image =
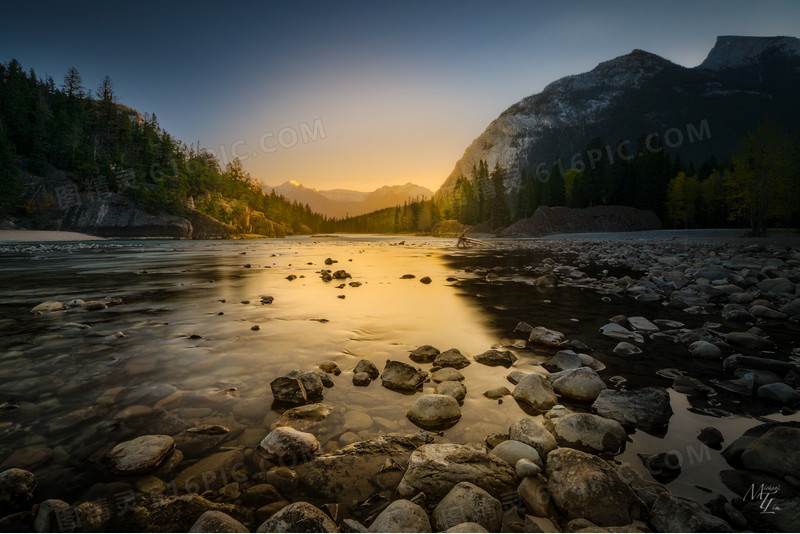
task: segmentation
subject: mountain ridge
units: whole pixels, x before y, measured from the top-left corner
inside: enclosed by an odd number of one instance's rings
[[[638,49],[624,55],[600,63],[590,71],[561,78],[550,83],[540,92],[529,96],[508,107],[470,144],[435,194],[438,203],[446,202],[460,177],[470,178],[473,168],[483,159],[491,169],[498,162],[508,170],[503,184],[510,199],[520,187],[522,172],[549,171],[558,159],[566,170],[574,156],[586,150],[590,139],[601,138],[606,142],[629,141],[633,147],[641,136],[653,133],[661,134],[673,128],[698,128],[704,121],[710,132],[702,142],[676,147],[688,161],[704,159],[713,154],[720,158],[729,157],[733,147],[766,116],[775,117],[791,129],[800,125],[800,117],[789,89],[800,82],[800,39],[793,37],[750,37],[720,36],[704,62],[693,68],[681,66],[655,54]]]
[[[321,190],[307,187],[299,183],[289,180],[277,186],[262,185],[263,190],[267,193],[274,191],[288,200],[308,204],[312,210],[325,216],[338,218],[365,214],[385,208],[401,205],[405,202],[432,198],[434,192],[422,186],[408,182],[402,185],[383,186],[371,192],[366,192],[344,189]]]

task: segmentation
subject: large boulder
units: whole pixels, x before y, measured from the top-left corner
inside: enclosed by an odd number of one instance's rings
[[[510,439],[502,442],[493,449],[489,454],[505,461],[510,465],[516,467],[517,462],[522,459],[528,460],[542,468],[542,461],[540,456],[536,449],[529,445],[519,441]]]
[[[299,377],[294,377],[285,376],[274,379],[270,384],[275,403],[290,405],[294,406],[306,404],[308,401],[308,397],[302,382]]]
[[[624,327],[616,323],[609,323],[600,328],[600,333],[611,338],[622,341],[631,341],[639,343],[643,343],[644,340],[641,334],[631,331]]]
[[[557,404],[557,399],[550,381],[546,378],[538,374],[527,374],[521,378],[513,390],[512,395],[517,401],[521,401],[537,411],[545,411]]]
[[[606,387],[603,381],[593,369],[582,367],[580,368],[567,370],[551,376],[553,388],[556,393],[561,396],[573,400],[583,402],[593,402],[597,397]]]
[[[388,532],[431,532],[431,524],[427,514],[423,508],[416,504],[404,499],[393,502],[380,513],[369,527],[369,532],[381,533]]]
[[[387,360],[383,373],[381,375],[382,385],[387,388],[405,391],[415,391],[427,378],[427,373],[408,364],[398,361]]]
[[[443,531],[464,523],[477,523],[490,532],[500,532],[502,524],[502,506],[501,502],[479,487],[469,482],[460,482],[451,489],[435,508],[432,515],[434,529],[438,531]]]
[[[145,474],[156,469],[172,452],[175,448],[175,442],[172,437],[164,435],[144,435],[119,444],[110,450],[106,457],[112,472],[116,474],[125,475]]]
[[[248,533],[249,531],[244,525],[227,514],[219,511],[210,510],[203,513],[189,530],[189,533]]]
[[[669,392],[663,388],[650,387],[629,391],[621,391],[606,389],[599,394],[592,406],[592,411],[596,414],[616,421],[626,427],[635,427],[653,433],[659,433],[668,423],[673,412],[671,408]]]
[[[584,518],[600,526],[616,526],[627,525],[639,516],[643,504],[634,493],[632,489],[621,480],[613,466],[599,457],[569,448],[560,448],[551,452],[547,458],[547,490],[559,511],[568,519]]]
[[[411,360],[417,363],[429,363],[433,362],[440,353],[439,349],[436,348],[430,345],[423,345],[412,351],[409,356]]]
[[[540,345],[553,348],[559,346],[565,339],[564,333],[548,329],[544,327],[539,326],[532,329],[529,336],[529,342],[534,345]]]
[[[300,431],[290,427],[278,427],[271,431],[260,443],[257,448],[257,452],[264,458],[270,461],[295,464],[311,460],[319,449],[319,443],[316,437],[312,434]]]
[[[789,294],[794,295],[796,292],[796,287],[794,283],[786,278],[780,277],[781,278],[766,279],[758,283],[757,287],[762,293],[769,294]]]
[[[502,351],[494,349],[491,349],[474,357],[475,361],[484,365],[491,366],[502,366],[508,368],[518,359],[511,351]]]
[[[396,487],[404,474],[402,470],[394,469],[387,470],[386,465],[406,465],[413,451],[421,446],[431,442],[433,438],[432,434],[425,432],[409,435],[386,435],[363,441],[356,442],[336,451],[319,455],[309,462],[296,466],[295,470],[303,487],[313,496],[342,503],[362,502],[385,487]]]
[[[333,520],[320,509],[307,502],[296,502],[282,508],[259,526],[256,532],[263,533],[276,532],[280,533],[297,532],[310,532],[314,533],[335,532],[339,530]]]
[[[557,353],[549,360],[542,365],[551,371],[560,371],[582,367],[582,362],[580,356],[572,350],[562,350]]]
[[[406,415],[410,421],[423,428],[431,430],[446,428],[456,423],[461,417],[461,411],[457,400],[452,395],[434,394],[428,394],[418,397]]]
[[[789,475],[796,478],[800,477],[800,449],[798,445],[800,441],[800,429],[787,426],[776,426],[751,442],[744,450],[741,455],[741,461],[745,468],[757,471],[761,471],[781,476]]]
[[[543,461],[551,451],[557,448],[557,443],[555,438],[546,428],[536,421],[528,417],[522,417],[512,422],[509,428],[509,439],[518,441],[527,444],[535,449]]]
[[[33,473],[19,468],[11,468],[0,473],[0,506],[6,513],[16,512],[20,510],[29,508],[33,499],[33,495],[36,485],[36,481]]]
[[[467,366],[471,363],[458,349],[452,348],[440,353],[434,360],[433,365],[444,368],[448,367],[457,369],[461,369]]]
[[[648,520],[651,527],[657,532],[676,532],[680,533],[697,532],[732,532],[731,527],[723,520],[711,514],[707,508],[694,501],[667,493],[662,493],[656,500],[650,512]]]
[[[421,446],[412,454],[406,471],[397,489],[399,496],[409,498],[421,492],[425,493],[430,502],[439,502],[459,482],[470,482],[493,495],[500,495],[514,491],[516,484],[514,468],[504,461],[490,455],[482,444],[455,444],[442,443]]]
[[[545,420],[545,426],[555,437],[560,447],[567,447],[591,453],[600,453],[605,452],[614,453],[618,451],[626,441],[627,435],[623,427],[616,421],[592,414],[578,413],[573,413],[559,417]]]

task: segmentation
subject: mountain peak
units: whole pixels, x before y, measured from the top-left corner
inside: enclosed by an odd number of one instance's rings
[[[756,63],[765,52],[772,51],[779,52],[783,54],[800,56],[800,39],[787,36],[761,37],[741,36],[718,36],[715,45],[706,58],[697,68],[711,70],[720,70],[740,67]]]

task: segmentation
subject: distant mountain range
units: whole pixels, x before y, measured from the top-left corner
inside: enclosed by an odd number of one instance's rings
[[[613,151],[623,141],[632,151],[639,150],[644,136],[655,135],[670,154],[679,151],[683,160],[699,163],[713,155],[721,162],[730,157],[735,147],[767,117],[790,131],[800,129],[800,108],[797,89],[800,84],[800,39],[793,37],[755,37],[721,36],[702,64],[691,69],[681,66],[641,49],[602,63],[589,72],[562,78],[546,86],[542,92],[528,97],[508,108],[473,141],[436,194],[436,200],[447,203],[459,177],[470,178],[473,167],[484,159],[491,170],[497,162],[509,170],[504,184],[511,202],[520,188],[522,172],[549,171],[560,157],[565,170],[577,160],[588,164],[586,150],[591,140],[598,138]]]
[[[365,192],[343,189],[321,190],[306,187],[294,181],[288,181],[278,186],[261,186],[266,193],[274,191],[288,200],[310,205],[311,210],[329,217],[340,218],[359,215],[417,200],[433,198],[433,192],[426,188],[409,182],[403,185],[385,186],[370,192]]]

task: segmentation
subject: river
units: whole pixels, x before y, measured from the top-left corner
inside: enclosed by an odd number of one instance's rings
[[[162,409],[192,425],[219,424],[233,431],[215,443],[215,450],[255,447],[281,413],[271,406],[270,381],[292,369],[309,370],[330,359],[344,371],[325,392],[325,400],[339,413],[367,414],[355,429],[331,424],[317,434],[325,451],[339,448],[341,434],[354,429],[362,439],[388,432],[411,432],[419,430],[404,416],[414,398],[382,387],[377,380],[365,388],[352,385],[352,369],[361,358],[369,359],[381,369],[387,359],[409,362],[408,353],[422,344],[459,349],[468,357],[504,345],[520,357],[512,369],[524,371],[547,360],[554,351],[526,348],[514,328],[519,320],[557,330],[594,348],[592,355],[608,367],[600,375],[610,387],[670,386],[672,381],[656,374],[662,368],[679,368],[709,383],[719,372],[719,363],[690,361],[683,345],[648,341],[640,358],[621,358],[611,352],[616,342],[597,333],[616,314],[677,320],[697,328],[710,318],[667,309],[658,303],[615,297],[605,302],[593,289],[564,286],[548,291],[537,289],[525,267],[541,261],[542,255],[517,250],[455,249],[453,239],[370,236],[313,236],[275,240],[106,242],[84,246],[22,247],[0,255],[0,403],[13,403],[15,408],[0,411],[0,458],[5,468],[21,462],[37,476],[39,495],[79,502],[95,483],[115,481],[98,460],[98,451],[136,435],[158,433],[161,423],[153,414]],[[664,437],[635,431],[618,459],[650,478],[637,455],[673,451],[684,459],[682,473],[667,485],[673,493],[705,501],[716,493],[736,497],[719,479],[718,472],[729,467],[718,451],[708,449],[695,438],[700,429],[712,424],[724,434],[726,445],[761,420],[799,420],[796,416],[724,393],[700,403],[670,389],[673,417]],[[468,391],[460,421],[437,440],[454,442],[483,441],[490,432],[506,432],[510,423],[526,413],[510,396],[500,402],[483,397],[483,391],[509,384],[504,367],[487,367],[474,362],[462,371]],[[108,297],[122,299],[119,304],[92,311],[76,308],[36,315],[29,311],[42,301],[98,300]],[[352,278],[323,282],[320,269],[346,270]],[[496,280],[470,272],[476,267],[496,270]],[[715,418],[706,408],[725,409],[731,415]],[[796,332],[776,331],[777,338],[796,338]]]

